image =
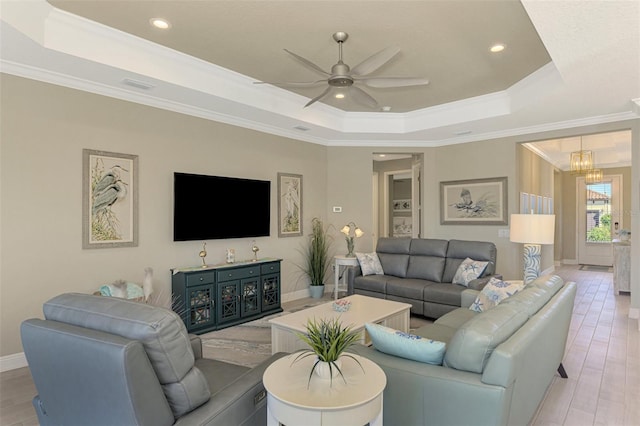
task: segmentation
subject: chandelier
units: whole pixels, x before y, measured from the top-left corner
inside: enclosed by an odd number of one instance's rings
[[[594,156],[592,151],[582,149],[582,137],[580,137],[580,150],[578,151],[571,152],[570,157],[570,171],[572,175],[576,175],[585,174],[589,171],[594,169]]]
[[[603,179],[603,173],[601,169],[595,168],[587,171],[585,175],[585,182],[588,184],[594,184],[601,183]]]

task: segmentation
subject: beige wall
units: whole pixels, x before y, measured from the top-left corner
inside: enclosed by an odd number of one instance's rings
[[[152,266],[155,290],[170,292],[170,268],[198,264],[201,242],[172,242],[172,197],[174,171],[272,180],[271,237],[256,238],[261,257],[283,257],[283,294],[307,288],[296,267],[303,237],[277,238],[276,208],[277,204],[276,173],[283,172],[302,174],[304,181],[304,224],[308,232],[311,217],[326,215],[327,156],[325,147],[292,140],[91,94],[2,74],[1,179],[1,275],[0,336],[1,356],[22,352],[18,332],[20,322],[29,317],[42,317],[42,302],[62,292],[93,292],[101,285],[120,279],[142,282],[144,267]],[[82,148],[139,155],[139,247],[82,250],[81,238]],[[236,259],[250,259],[250,239],[207,241],[208,263],[223,263],[226,248],[236,248]],[[193,201],[194,207],[233,208],[220,200],[210,199]],[[358,175],[371,176],[368,170]],[[202,197],[215,197],[214,193]]]
[[[41,304],[54,295],[67,291],[92,292],[100,285],[121,278],[140,282],[146,265],[154,268],[156,289],[168,291],[171,267],[197,264],[201,242],[172,242],[172,172],[177,171],[266,179],[273,181],[271,238],[257,238],[261,257],[283,257],[283,292],[288,296],[307,288],[296,267],[303,238],[277,238],[275,181],[277,172],[299,173],[304,176],[304,226],[307,233],[312,216],[323,217],[332,228],[335,253],[346,252],[346,245],[338,229],[353,220],[367,233],[355,242],[357,251],[373,251],[372,224],[372,154],[381,150],[368,147],[327,147],[301,142],[2,74],[1,81],[0,238],[0,356],[22,352],[17,328],[23,319],[41,316]],[[517,211],[518,196],[516,151],[517,143],[579,134],[633,128],[634,166],[631,185],[636,197],[632,206],[633,240],[638,243],[640,184],[640,120],[624,122],[434,148],[384,148],[385,152],[423,153],[424,157],[423,200],[423,236],[432,238],[484,240],[495,242],[499,251],[497,270],[510,280],[521,276],[521,246],[498,236],[498,230],[509,226],[477,226],[439,225],[439,181],[507,176],[509,213]],[[83,147],[140,155],[140,245],[134,248],[83,250],[81,243],[81,172]],[[248,239],[207,241],[208,263],[223,262],[225,248],[235,248],[239,259],[251,257]],[[632,308],[640,308],[640,264],[632,266]],[[342,213],[333,213],[332,206],[342,206]],[[634,243],[634,256],[639,245]]]

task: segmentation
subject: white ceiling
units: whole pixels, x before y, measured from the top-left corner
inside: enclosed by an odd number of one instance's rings
[[[221,1],[88,1],[3,0],[0,4],[0,71],[314,143],[333,145],[397,147],[436,146],[640,118],[640,1],[468,1]],[[337,46],[330,35],[337,30],[351,34],[344,46],[344,60],[352,66],[386,46],[397,45],[402,52],[377,72],[382,76],[418,76],[430,79],[428,87],[394,89],[367,89],[381,104],[391,106],[391,112],[365,110],[357,105],[330,100],[303,109],[303,105],[322,88],[294,92],[268,85],[254,85],[255,80],[302,81],[319,77],[281,50],[286,48],[327,69],[337,61]],[[573,150],[571,140],[560,140],[538,145],[540,150],[562,152]],[[171,20],[172,28],[164,33],[150,27],[148,19],[159,16]],[[508,49],[495,56],[486,50],[492,42],[504,42]]]

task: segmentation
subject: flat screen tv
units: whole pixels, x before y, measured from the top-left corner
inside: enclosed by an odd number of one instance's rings
[[[174,177],[174,241],[181,241],[270,236],[270,181],[181,173],[175,172]]]

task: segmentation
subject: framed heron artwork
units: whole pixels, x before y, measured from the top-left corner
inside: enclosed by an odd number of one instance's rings
[[[138,245],[138,155],[133,155],[83,149],[83,248],[134,247]]]

